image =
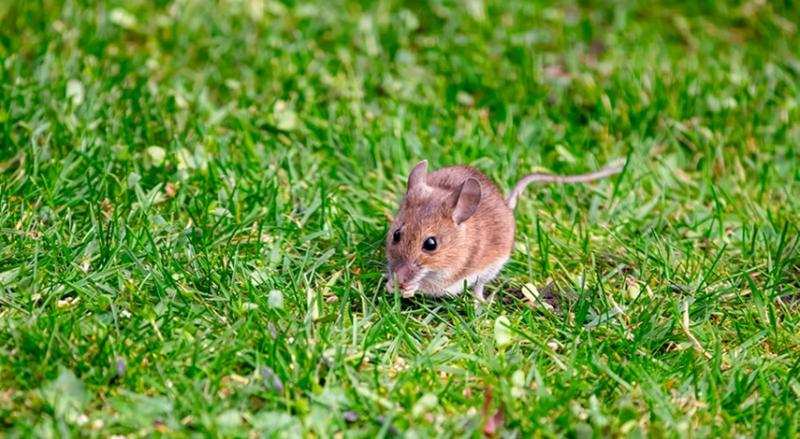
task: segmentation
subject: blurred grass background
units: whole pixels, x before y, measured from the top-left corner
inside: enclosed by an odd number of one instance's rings
[[[800,6],[792,1],[709,2],[369,1],[282,2],[262,0],[94,1],[11,0],[0,3],[0,424],[10,436],[208,435],[215,436],[563,436],[728,436],[795,437],[799,420],[800,189],[800,35]],[[382,288],[382,240],[411,164],[425,157],[436,167],[472,163],[506,189],[532,169],[571,174],[596,169],[618,158],[629,158],[624,176],[589,186],[541,186],[529,189],[518,208],[517,252],[490,290],[498,297],[490,308],[475,312],[470,299],[400,301]]]

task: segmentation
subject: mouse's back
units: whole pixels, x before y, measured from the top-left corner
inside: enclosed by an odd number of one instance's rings
[[[475,178],[481,185],[481,196],[479,205],[474,215],[463,224],[467,229],[467,237],[472,243],[472,256],[461,272],[457,275],[462,277],[496,263],[504,264],[510,255],[513,247],[515,224],[513,212],[508,206],[505,198],[497,185],[480,171],[474,168],[466,166],[454,166],[436,170],[428,175],[429,184],[448,189],[452,191],[459,187],[469,178]]]

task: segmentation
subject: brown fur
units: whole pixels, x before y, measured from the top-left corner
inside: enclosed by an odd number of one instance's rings
[[[390,275],[397,275],[400,289],[409,296],[415,291],[406,291],[417,286],[422,293],[434,295],[448,294],[447,288],[481,272],[491,264],[507,260],[512,250],[515,224],[513,214],[502,194],[495,184],[477,169],[465,166],[455,166],[437,170],[427,175],[421,174],[418,188],[414,187],[413,174],[409,179],[409,187],[387,235],[386,244]],[[476,179],[480,186],[480,198],[474,213],[461,224],[456,223],[454,216],[462,186],[470,179]],[[434,252],[424,251],[422,247],[424,240],[431,236],[436,238],[438,246]],[[393,234],[399,227],[401,231],[400,243],[393,242]],[[418,282],[413,282],[414,277],[427,270],[427,275]]]

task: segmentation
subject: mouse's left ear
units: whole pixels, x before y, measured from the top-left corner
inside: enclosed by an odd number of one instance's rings
[[[459,191],[453,213],[453,219],[457,225],[461,224],[472,216],[473,216],[479,206],[482,194],[480,183],[476,178],[468,178],[462,185]]]
[[[427,160],[423,160],[416,165],[409,174],[407,192],[426,195],[429,189],[427,183]]]

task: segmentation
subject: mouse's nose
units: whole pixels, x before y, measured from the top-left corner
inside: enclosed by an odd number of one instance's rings
[[[389,283],[395,285],[389,285],[390,290],[401,291],[407,290],[415,285],[414,280],[418,270],[412,265],[405,263],[394,268],[393,272],[391,273],[391,277],[396,278],[396,283],[392,282]],[[398,288],[392,288],[392,286],[396,286]]]

